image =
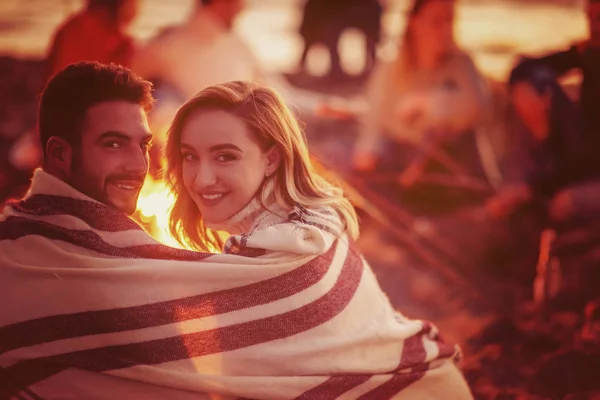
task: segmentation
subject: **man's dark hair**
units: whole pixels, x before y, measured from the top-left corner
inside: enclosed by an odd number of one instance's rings
[[[44,152],[49,139],[53,136],[60,137],[76,148],[80,145],[82,123],[89,108],[98,103],[108,101],[125,101],[138,104],[148,111],[152,108],[153,98],[151,93],[152,89],[152,84],[135,74],[127,68],[113,64],[107,65],[96,62],[80,62],[66,67],[51,78],[41,96],[38,119],[41,144]]]

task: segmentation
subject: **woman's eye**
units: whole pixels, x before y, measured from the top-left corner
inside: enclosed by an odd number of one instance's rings
[[[231,154],[219,154],[216,159],[219,162],[226,162],[233,161],[237,159],[237,157]]]
[[[195,160],[195,156],[193,154],[189,153],[183,153],[182,156],[185,161],[193,161]]]

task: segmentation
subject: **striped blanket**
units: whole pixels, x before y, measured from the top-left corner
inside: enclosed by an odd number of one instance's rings
[[[160,245],[124,214],[90,199],[42,171],[36,171],[29,194],[21,201],[6,206],[0,220],[0,399],[361,399],[470,399],[470,392],[454,363],[458,350],[440,341],[433,324],[408,319],[395,312],[378,285],[372,271],[345,236],[336,236],[334,223],[304,209],[282,223],[249,234],[230,238],[224,254],[209,254],[176,249]]]

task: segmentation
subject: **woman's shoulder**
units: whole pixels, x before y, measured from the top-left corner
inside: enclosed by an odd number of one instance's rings
[[[344,226],[340,217],[336,210],[332,207],[327,206],[311,207],[305,207],[297,204],[288,216],[288,221],[294,223],[298,223],[314,227],[336,237],[340,237],[344,232]]]
[[[257,225],[247,234],[229,236],[224,248],[224,253],[241,254],[260,250],[262,254],[268,254],[273,252],[315,256],[321,255],[327,252],[336,241],[343,237],[344,233],[340,218],[334,208],[324,207],[309,208],[297,205],[288,213],[287,217],[278,217],[268,221],[263,218],[263,222]]]

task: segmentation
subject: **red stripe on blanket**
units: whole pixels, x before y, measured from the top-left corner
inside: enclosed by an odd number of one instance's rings
[[[395,375],[388,381],[360,397],[358,400],[380,400],[389,399],[411,384],[422,378],[425,374],[429,367],[428,363],[425,363],[427,355],[423,340],[423,335],[428,333],[432,327],[425,322],[423,328],[416,334],[406,339],[403,348],[399,365],[395,370]],[[410,372],[397,372],[408,368],[412,368]]]
[[[316,327],[329,321],[344,310],[354,295],[362,277],[363,267],[362,259],[352,252],[349,252],[337,281],[329,292],[313,302],[294,310],[274,316],[212,330],[193,333],[158,340],[87,350],[24,361],[6,368],[7,377],[25,386],[29,386],[67,368],[76,368],[94,371],[106,371],[132,367],[140,365],[153,365],[239,349],[292,336]]]
[[[423,363],[426,359],[426,351],[423,342],[423,331],[420,331],[419,333],[404,340],[404,344],[403,348],[400,362],[398,366],[394,371],[399,371],[419,365]]]
[[[0,354],[19,348],[69,338],[139,329],[158,326],[240,310],[280,300],[296,294],[310,287],[321,280],[329,269],[336,251],[337,243],[332,246],[328,252],[291,271],[276,277],[241,287],[161,302],[132,307],[58,315],[36,319],[18,323],[0,328]]]
[[[390,399],[410,385],[416,382],[424,376],[426,372],[424,371],[415,371],[415,372],[395,374],[392,378],[383,384],[359,397],[357,400],[388,400]]]
[[[45,195],[34,195],[26,199],[17,202],[13,202],[6,204],[17,212],[29,215],[38,216],[70,215],[80,219],[94,229],[113,232],[128,230],[141,230],[143,228],[120,211],[101,203],[86,200],[82,200],[59,196]]]
[[[373,375],[348,375],[346,376],[334,376],[317,386],[297,397],[293,400],[335,400],[341,395],[354,388],[364,383],[370,379]]]
[[[157,243],[126,247],[116,247],[105,242],[98,234],[91,230],[72,230],[43,221],[38,221],[20,217],[9,217],[4,221],[0,222],[0,240],[15,240],[27,236],[37,235],[45,239],[62,241],[107,255],[122,258],[136,258],[167,260],[196,261],[212,256],[214,254],[177,249]]]

